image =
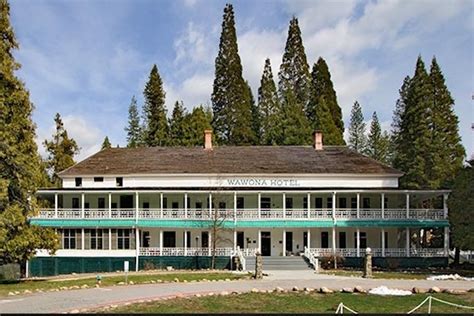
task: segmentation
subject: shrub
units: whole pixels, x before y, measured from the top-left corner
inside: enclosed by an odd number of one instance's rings
[[[345,259],[344,257],[336,255],[328,255],[330,256],[325,256],[320,258],[320,262],[321,268],[326,269],[333,269],[334,267],[334,263],[336,260],[337,265],[337,268],[339,268],[343,267]]]

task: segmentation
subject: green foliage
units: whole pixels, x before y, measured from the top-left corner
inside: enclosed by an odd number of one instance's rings
[[[169,122],[170,130],[169,145],[176,146],[180,146],[184,145],[185,137],[185,119],[184,121],[185,115],[185,111],[184,107],[183,102],[176,101],[173,109],[172,116]]]
[[[329,126],[327,127],[321,126],[322,122],[326,123],[326,119],[319,118],[317,113],[321,113],[321,109],[317,108],[321,106],[321,102],[323,102],[329,111],[333,122],[337,129],[334,135],[325,138],[326,140],[331,139],[335,141],[331,143],[325,142],[326,145],[345,145],[345,142],[343,138],[344,128],[344,124],[342,118],[342,111],[338,104],[336,95],[331,78],[328,66],[324,59],[320,57],[317,62],[314,64],[311,76],[312,78],[310,96],[310,100],[306,108],[306,112],[311,125],[315,129],[319,127],[321,129],[333,130],[333,128]]]
[[[128,111],[128,126],[124,129],[127,133],[127,147],[134,148],[142,145],[143,141],[144,132],[140,124],[140,119],[137,105],[137,101],[134,95],[130,103]]]
[[[305,114],[292,91],[288,90],[283,100],[283,119],[282,123],[283,141],[282,145],[308,145],[312,143],[311,132],[310,126]]]
[[[104,139],[103,144],[102,142],[101,150],[107,149],[112,147],[110,146],[112,146],[108,137],[107,135]]]
[[[474,235],[472,229],[474,225],[474,160],[470,160],[462,169],[458,170],[452,186],[452,192],[448,200],[449,214],[449,220],[451,225],[452,233],[451,233],[453,245],[463,250],[470,250],[474,249]]]
[[[251,97],[248,90],[248,86],[242,76],[242,66],[238,51],[233,8],[231,4],[226,4],[224,11],[219,48],[219,52],[215,62],[215,77],[213,87],[213,92],[211,97],[213,110],[213,128],[219,142],[223,144],[236,145],[246,145],[255,144],[257,140],[252,124],[252,112]]]
[[[370,129],[367,141],[367,145],[365,151],[368,156],[380,162],[384,163],[388,163],[389,149],[389,142],[390,140],[387,132],[382,133],[380,125],[376,112],[374,112],[372,118]]]
[[[248,93],[247,97],[250,101],[251,105],[252,125],[252,130],[255,136],[255,139],[253,145],[259,145],[260,143],[261,133],[260,128],[261,130],[261,121],[260,114],[253,95],[250,85],[246,81],[247,89],[247,93]]]
[[[300,106],[305,107],[308,101],[310,85],[310,76],[309,67],[302,40],[301,33],[298,23],[298,19],[294,16],[289,23],[288,35],[279,73],[279,90],[280,100],[283,102],[287,95],[288,91],[292,91],[295,96],[296,101]]]
[[[57,113],[54,120],[56,126],[56,130],[52,137],[52,141],[45,140],[44,145],[48,154],[46,162],[47,167],[51,174],[51,182],[58,187],[61,185],[61,181],[57,174],[75,164],[73,156],[79,153],[79,148],[75,140],[69,137],[66,129],[65,128],[59,113]]]
[[[21,66],[14,60],[13,53],[18,47],[9,17],[9,3],[5,0],[0,0],[0,94],[0,263],[23,262],[33,256],[36,249],[47,249],[53,251],[57,248],[58,244],[56,236],[53,230],[30,225],[26,219],[38,212],[37,204],[34,194],[39,184],[45,182],[43,164],[39,156],[37,146],[35,142],[35,127],[31,118],[33,106],[29,99],[29,94],[24,85],[15,75],[15,71]]]
[[[365,152],[365,147],[367,143],[367,138],[365,134],[365,130],[366,126],[363,115],[361,105],[355,100],[351,113],[349,131],[349,147],[360,153]]]
[[[282,143],[282,128],[281,124],[282,116],[282,110],[279,101],[271,67],[270,60],[266,58],[264,69],[260,83],[260,86],[258,92],[258,108],[260,120],[260,143],[263,145],[277,145]]]
[[[169,142],[169,128],[166,115],[165,98],[165,92],[163,89],[163,84],[156,65],[154,65],[150,73],[149,79],[145,86],[144,93],[145,104],[144,106],[145,122],[144,141],[147,146],[166,146]]]
[[[212,115],[212,110],[208,108],[206,109],[202,106],[198,106],[193,109],[192,113],[186,114],[184,121],[185,131],[183,145],[188,146],[204,146],[203,136],[204,138],[204,130],[211,129]]]

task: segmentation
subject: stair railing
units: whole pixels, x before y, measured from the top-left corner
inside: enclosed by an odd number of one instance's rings
[[[243,257],[243,252],[241,250],[239,246],[237,246],[236,252],[236,256],[238,257],[243,271],[246,271],[246,260],[244,256]]]
[[[315,271],[318,272],[319,270],[319,259],[312,253],[310,248],[304,247],[304,255],[312,266]]]

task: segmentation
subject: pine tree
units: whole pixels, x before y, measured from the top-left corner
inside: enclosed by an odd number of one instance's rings
[[[309,99],[310,77],[309,67],[302,40],[301,33],[298,23],[298,19],[294,16],[289,23],[288,35],[279,73],[279,90],[280,100],[285,100],[288,91],[292,91],[298,104],[304,109]]]
[[[437,189],[443,186],[446,187],[453,179],[457,172],[462,166],[465,155],[458,129],[458,119],[453,109],[454,105],[454,101],[446,85],[443,74],[435,58],[433,58],[430,71],[431,92],[432,102],[430,108],[431,129],[430,158],[427,163],[427,171],[429,175],[430,188]]]
[[[137,101],[134,95],[130,103],[128,111],[128,126],[124,129],[127,133],[127,147],[134,148],[142,145],[143,141],[143,132],[142,128],[140,124],[140,119],[137,105]]]
[[[38,203],[34,195],[36,190],[44,181],[44,171],[35,140],[35,127],[31,118],[33,106],[29,99],[29,94],[24,85],[15,75],[20,66],[13,57],[14,50],[19,48],[12,28],[10,24],[9,5],[6,0],[0,0],[0,61],[0,132],[0,256],[0,260],[3,264],[15,262],[23,263],[35,254],[36,249],[46,249],[53,252],[59,245],[58,238],[52,229],[29,224],[28,218],[38,213]]]
[[[261,121],[260,114],[253,95],[250,85],[246,81],[248,97],[250,100],[251,104],[252,126],[252,130],[255,136],[255,139],[253,145],[258,145],[260,144],[261,132],[260,134],[261,125]]]
[[[427,172],[427,159],[430,155],[430,147],[431,137],[429,117],[431,94],[432,89],[430,80],[421,57],[418,57],[415,73],[411,80],[407,91],[403,114],[400,116],[399,131],[398,136],[395,137],[396,144],[395,145],[396,150],[394,160],[394,166],[406,174],[399,181],[402,187],[411,189],[430,188],[429,176]]]
[[[226,4],[224,12],[219,48],[219,52],[215,62],[215,77],[213,87],[213,92],[211,97],[213,110],[213,128],[219,142],[223,144],[238,145],[248,145],[256,143],[256,136],[252,127],[252,116],[251,101],[246,83],[242,76],[242,66],[238,51],[233,9],[232,4]]]
[[[308,121],[304,112],[301,108],[294,94],[291,90],[288,90],[283,101],[283,119],[282,124],[283,140],[282,145],[308,145],[312,143],[311,134],[311,130]]]
[[[306,113],[312,127],[315,128],[319,119],[317,116],[319,100],[324,100],[328,109],[332,119],[337,128],[339,135],[331,135],[330,139],[335,139],[335,143],[329,144],[327,145],[345,145],[344,138],[344,123],[342,120],[342,112],[337,100],[336,92],[334,88],[328,66],[323,58],[319,57],[318,61],[314,65],[311,74],[311,82],[310,101],[306,109]]]
[[[276,88],[269,59],[266,59],[264,69],[260,83],[260,86],[258,92],[258,107],[261,125],[260,132],[262,145],[277,145],[282,143],[282,128],[281,123],[282,115]]]
[[[51,141],[45,140],[44,145],[48,153],[47,166],[51,174],[51,182],[59,187],[61,183],[58,173],[66,169],[75,164],[73,156],[79,153],[79,148],[75,140],[69,137],[66,129],[65,128],[59,113],[57,113],[54,120],[55,121],[56,129]]]
[[[351,111],[350,125],[349,130],[349,146],[356,151],[360,153],[364,152],[367,141],[365,133],[366,124],[365,124],[361,106],[356,100]]]
[[[112,146],[108,137],[107,135],[104,139],[103,144],[102,142],[101,150],[108,149],[112,147]]]
[[[312,76],[309,102],[306,111],[310,126],[314,130],[320,130],[323,134],[323,143],[326,145],[344,145],[345,143],[343,136],[343,126],[342,130],[338,127],[337,123],[334,119],[333,113],[331,109],[338,108],[339,110],[339,120],[342,124],[342,119],[340,109],[337,103],[336,95],[330,78],[329,71],[325,62],[320,58],[316,64],[314,64],[311,76]]]
[[[170,129],[170,145],[175,146],[180,146],[184,145],[185,139],[184,141],[185,135],[185,128],[186,128],[184,119],[186,114],[184,107],[183,102],[176,101],[173,109],[172,116],[169,123]]]
[[[156,65],[154,65],[150,73],[149,79],[144,90],[144,98],[145,100],[144,111],[146,118],[145,138],[144,141],[147,146],[166,146],[169,142],[169,128],[166,115],[165,98],[165,92],[163,89],[163,84]]]
[[[203,106],[196,106],[191,113],[186,114],[184,121],[185,129],[184,140],[183,145],[188,146],[203,146],[203,140],[204,130],[211,128],[212,116],[212,111],[204,109]]]
[[[389,141],[389,137],[387,132],[382,133],[381,127],[377,116],[376,112],[373,112],[372,120],[368,137],[367,142],[366,150],[365,151],[368,156],[374,159],[383,163],[387,163],[388,159]]]

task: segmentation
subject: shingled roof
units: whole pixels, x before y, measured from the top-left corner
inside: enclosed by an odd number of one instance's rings
[[[152,174],[376,174],[401,175],[401,172],[358,153],[344,146],[325,146],[323,150],[316,150],[310,146],[219,146],[207,151],[201,147],[155,147],[133,148],[112,148],[103,150],[67,169],[60,173],[61,176],[103,175]]]

